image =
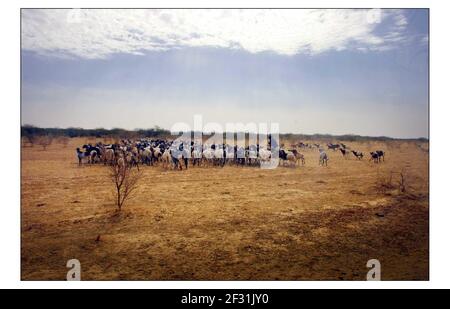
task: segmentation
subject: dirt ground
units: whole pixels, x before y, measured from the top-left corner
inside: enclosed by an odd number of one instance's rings
[[[368,269],[365,265],[369,259],[378,259],[381,264],[381,280],[429,280],[429,240],[428,143],[395,141],[386,143],[376,142],[345,143],[362,152],[381,148],[387,152],[385,162],[378,164],[369,161],[367,156],[360,162],[353,156],[346,159],[338,152],[328,151],[330,158],[328,167],[319,167],[317,150],[303,150],[307,165],[298,167],[280,167],[274,170],[264,170],[252,167],[197,167],[181,171],[165,170],[161,167],[144,167],[144,176],[134,197],[125,204],[121,213],[116,213],[112,184],[103,165],[78,166],[75,149],[85,143],[84,138],[71,139],[67,147],[54,143],[45,151],[40,146],[22,147],[21,188],[21,280],[66,280],[68,259],[78,259],[81,263],[81,280],[365,280]],[[401,172],[404,178],[405,192],[400,189]]]

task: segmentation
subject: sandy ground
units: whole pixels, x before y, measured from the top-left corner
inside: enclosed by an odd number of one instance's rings
[[[21,272],[23,280],[66,280],[66,261],[75,258],[81,261],[81,280],[366,280],[367,260],[375,258],[381,262],[381,276],[383,280],[428,280],[429,242],[428,144],[415,142],[363,143],[348,143],[352,148],[366,152],[370,149],[384,149],[387,153],[385,163],[377,164],[351,157],[345,160],[339,152],[328,151],[330,158],[328,167],[319,167],[317,150],[304,150],[306,165],[302,167],[281,167],[271,171],[248,167],[197,167],[182,171],[165,170],[160,167],[144,167],[144,176],[134,198],[126,203],[121,213],[115,211],[112,184],[103,165],[78,167],[75,150],[85,139],[71,139],[68,147],[53,143],[45,152],[40,146],[22,147],[21,194]],[[399,190],[400,171],[405,175],[406,193]]]

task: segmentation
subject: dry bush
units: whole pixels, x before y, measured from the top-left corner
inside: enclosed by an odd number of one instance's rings
[[[110,165],[109,176],[114,185],[115,200],[119,211],[121,210],[124,203],[128,199],[132,198],[133,194],[137,188],[139,180],[142,178],[142,172],[137,169],[133,169],[129,166],[116,164],[111,166]]]
[[[34,145],[34,141],[35,143],[33,136],[24,136],[24,138],[23,136],[21,140],[22,142],[22,147],[33,147]]]
[[[62,136],[58,137],[57,141],[58,143],[63,145],[64,148],[66,148],[70,140],[70,138],[65,136]]]
[[[407,179],[405,171],[401,170],[402,171],[392,171],[387,175],[378,175],[375,186],[376,190],[381,194],[385,194],[393,190],[398,190],[399,193],[406,193],[408,188],[407,183]]]
[[[386,194],[389,191],[393,190],[395,187],[393,183],[393,176],[392,171],[388,176],[384,175],[385,176],[381,176],[379,175],[376,180],[375,186],[377,191],[382,194]]]
[[[53,141],[53,137],[49,135],[42,135],[44,136],[39,136],[36,141],[37,144],[43,147],[43,150],[46,150],[48,146],[50,146],[51,145]]]
[[[429,154],[429,144],[427,143],[416,143],[416,147],[424,153]]]
[[[405,193],[406,191],[406,175],[402,172],[400,172],[399,174],[400,178],[400,181],[399,179],[398,184],[400,192]]]
[[[23,137],[23,144],[24,148],[28,143],[29,147],[33,147],[36,143],[37,144],[40,137],[40,136],[33,134],[32,135],[28,135]]]

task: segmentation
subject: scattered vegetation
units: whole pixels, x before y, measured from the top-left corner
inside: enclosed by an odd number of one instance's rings
[[[36,140],[36,143],[44,148],[42,149],[45,150],[46,150],[48,146],[50,146],[52,144],[53,140],[53,136],[49,135],[41,135],[43,136],[39,136]]]
[[[109,176],[112,181],[114,185],[115,199],[118,211],[121,211],[122,207],[126,200],[132,198],[133,194],[137,188],[139,181],[142,177],[142,172],[136,169],[132,169],[131,167],[123,165],[114,164],[110,167],[110,171]]]
[[[62,144],[64,148],[66,148],[70,140],[70,138],[66,136],[61,136],[57,138],[57,143]]]
[[[406,193],[408,188],[407,183],[407,179],[405,171],[401,170],[402,171],[392,171],[387,175],[378,175],[376,182],[376,188],[379,193],[383,194],[387,194],[394,190],[398,190],[399,193]]]
[[[108,138],[120,137],[123,138],[131,138],[135,136],[150,137],[170,136],[170,131],[161,128],[157,126],[149,129],[145,129],[127,130],[119,128],[108,129],[100,128],[93,129],[73,128],[42,128],[29,125],[25,125],[21,127],[21,133],[22,137],[31,138],[38,136],[43,136],[47,135],[56,136],[63,136],[71,138],[76,137],[85,137]]]
[[[41,128],[30,125],[25,125],[21,127],[21,135],[28,139],[32,139],[37,136],[49,135],[53,136],[80,137],[110,138],[114,139],[123,138],[147,137],[152,138],[166,138],[172,136],[170,131],[156,126],[149,129],[142,129],[128,130],[120,128],[107,129],[101,128],[92,129],[74,128]],[[342,135],[320,134],[313,134],[311,135],[287,133],[285,134],[280,134],[280,138],[287,140],[296,140],[311,141],[309,140],[328,142],[331,140],[347,141],[352,142],[365,142],[369,141],[378,142],[384,142],[397,140],[404,141],[428,142],[428,138],[408,139],[395,139],[390,137],[382,136],[377,137],[348,134]],[[222,136],[226,137],[226,132],[224,132]],[[246,133],[246,137],[248,137],[250,133]],[[191,131],[191,135],[195,134]]]

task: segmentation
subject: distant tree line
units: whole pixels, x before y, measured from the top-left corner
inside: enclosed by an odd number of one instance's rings
[[[176,135],[171,135],[171,131],[155,126],[154,128],[146,129],[142,129],[128,130],[120,128],[107,129],[101,128],[92,129],[74,128],[42,128],[30,125],[23,125],[21,128],[21,136],[25,138],[31,139],[42,136],[63,137],[94,137],[98,138],[107,137],[134,138],[140,138],[144,137],[151,138],[176,138]],[[287,133],[285,134],[280,134],[280,138],[284,139],[304,141],[311,140],[328,142],[334,140],[355,142],[362,141],[390,141],[397,140],[427,142],[428,138],[403,139],[399,139],[383,136],[376,137],[370,136],[365,136],[349,134],[342,135],[320,134],[313,134],[309,135],[305,134],[299,134]],[[249,133],[246,133],[245,137],[249,137]],[[195,132],[191,132],[191,136],[193,136]],[[223,133],[224,138],[227,133]]]
[[[57,136],[75,137],[95,137],[99,138],[104,137],[121,137],[125,138],[138,136],[141,137],[150,137],[148,138],[170,136],[170,131],[161,128],[157,126],[149,129],[143,129],[127,130],[120,128],[107,129],[101,128],[92,129],[74,128],[42,128],[29,125],[25,125],[21,127],[21,137],[50,136],[59,137]]]
[[[329,142],[329,141],[334,140],[353,142],[372,141],[378,141],[382,142],[398,140],[409,141],[428,142],[428,138],[420,137],[422,138],[395,138],[384,136],[369,136],[350,134],[339,135],[325,134],[312,134],[308,135],[304,134],[296,134],[288,133],[279,135],[285,138],[293,138],[301,140],[309,140]]]

